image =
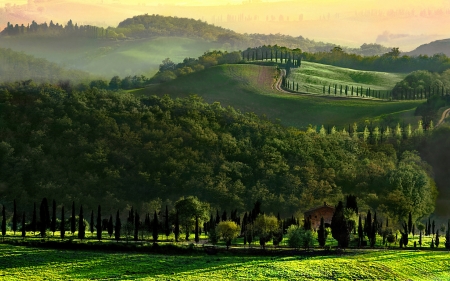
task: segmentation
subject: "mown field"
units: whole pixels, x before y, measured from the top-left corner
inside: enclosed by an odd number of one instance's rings
[[[13,246],[5,244],[0,244],[0,280],[7,280],[190,280],[345,280],[449,280],[450,253],[443,251],[391,251],[387,250],[350,252],[344,255],[313,256],[305,255],[282,257],[248,256],[239,256],[228,254],[219,254],[214,256],[202,255],[155,255],[140,253],[124,253],[43,249],[20,246]]]
[[[402,119],[415,124],[415,119],[413,115],[415,108],[423,101],[395,101],[391,102],[383,101],[319,97],[279,93],[271,88],[277,74],[275,66],[241,65],[221,65],[199,72],[184,76],[166,83],[155,85],[145,89],[133,91],[136,95],[162,95],[167,94],[173,97],[184,97],[195,93],[208,102],[219,102],[223,105],[237,108],[244,112],[254,112],[259,115],[264,115],[273,120],[280,119],[282,124],[301,128],[305,128],[310,124],[317,126],[325,125],[346,126],[355,122],[377,121],[384,115],[390,115],[390,119]]]
[[[169,58],[175,62],[180,62],[187,57],[197,57],[201,55],[206,51],[220,47],[217,43],[213,43],[198,39],[194,39],[173,37],[160,37],[148,39],[130,40],[104,40],[85,38],[60,38],[20,37],[14,37],[2,38],[0,41],[0,47],[8,48],[51,61],[62,65],[68,68],[73,68],[82,70],[109,80],[112,76],[117,75],[123,77],[129,75],[144,75],[151,77],[158,71],[159,65],[165,58]]]
[[[333,86],[337,85],[339,94],[341,84],[344,90],[346,85],[351,89],[352,85],[354,88],[354,94],[356,97],[356,88],[361,88],[365,89],[369,88],[372,90],[383,90],[381,91],[391,90],[397,82],[401,81],[407,75],[400,73],[391,73],[371,71],[364,71],[351,69],[304,61],[303,60],[301,67],[293,69],[287,80],[300,84],[299,85],[299,91],[311,93],[322,94],[323,92],[323,86],[326,86],[326,92],[328,91],[328,87],[330,84],[332,93],[334,93]]]

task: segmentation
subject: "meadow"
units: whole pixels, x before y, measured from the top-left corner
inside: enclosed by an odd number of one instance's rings
[[[408,250],[398,251],[386,250],[364,251],[348,251],[343,255],[330,255],[318,256],[309,254],[272,257],[263,256],[241,255],[222,253],[212,256],[202,254],[182,255],[157,255],[133,252],[121,253],[94,251],[79,251],[46,249],[0,244],[0,279],[5,280],[189,280],[345,280],[448,280],[450,276],[448,269],[450,262],[450,254],[445,251],[430,251]]]
[[[398,73],[392,73],[372,71],[365,71],[357,70],[310,62],[303,61],[301,67],[293,69],[288,77],[289,81],[299,84],[299,91],[303,92],[319,94],[323,94],[323,86],[326,86],[326,94],[328,90],[328,86],[331,86],[331,90],[334,94],[333,86],[337,85],[339,91],[341,84],[344,90],[345,86],[354,87],[355,97],[356,95],[356,88],[361,88],[366,89],[387,91],[392,89],[396,83],[401,81],[408,74]]]
[[[415,125],[417,119],[414,115],[414,110],[422,101],[388,101],[353,99],[309,96],[305,95],[281,93],[271,88],[277,77],[277,71],[275,66],[265,66],[246,64],[240,65],[222,65],[213,67],[209,69],[180,77],[174,80],[158,85],[152,85],[148,88],[132,91],[136,95],[162,95],[167,94],[173,97],[184,97],[195,94],[201,97],[208,103],[219,102],[224,106],[232,106],[244,112],[253,112],[259,115],[264,115],[275,122],[278,118],[283,125],[305,128],[311,125],[319,127],[323,125],[346,127],[354,122],[365,123],[372,121],[379,121],[386,116],[393,120],[404,120]]]

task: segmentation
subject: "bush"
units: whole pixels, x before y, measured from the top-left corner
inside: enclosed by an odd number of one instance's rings
[[[290,247],[298,249],[302,247],[305,249],[309,249],[313,244],[314,241],[312,233],[310,230],[305,230],[301,227],[295,225],[291,225],[288,229],[288,244]]]

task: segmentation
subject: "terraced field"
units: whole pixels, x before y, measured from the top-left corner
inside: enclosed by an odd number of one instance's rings
[[[184,76],[166,83],[139,90],[132,92],[138,95],[162,95],[167,94],[173,97],[185,97],[192,94],[196,94],[208,102],[218,102],[226,106],[230,105],[244,112],[253,112],[259,115],[264,115],[273,120],[279,119],[283,125],[305,128],[310,124],[314,126],[328,125],[345,127],[355,122],[366,122],[379,120],[383,116],[389,115],[391,119],[401,119],[416,124],[413,114],[415,109],[422,101],[395,101],[391,102],[383,101],[320,97],[281,93],[273,89],[272,86],[276,79],[277,73],[275,66],[244,65],[221,65],[203,71]]]

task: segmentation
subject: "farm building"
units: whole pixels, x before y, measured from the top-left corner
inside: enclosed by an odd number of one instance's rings
[[[304,219],[305,221],[309,219],[311,223],[311,227],[314,229],[318,229],[320,225],[320,221],[323,216],[324,220],[324,224],[331,224],[332,217],[335,210],[335,208],[331,206],[326,204],[326,202],[325,201],[324,205],[313,208],[308,210],[304,212]]]

